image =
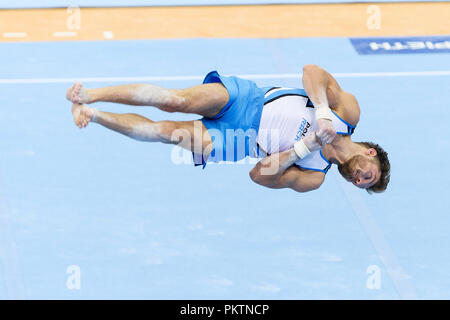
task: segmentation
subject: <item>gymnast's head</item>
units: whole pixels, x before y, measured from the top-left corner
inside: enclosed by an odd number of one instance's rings
[[[379,145],[371,142],[358,142],[356,143],[363,147],[363,151],[354,156],[342,164],[338,165],[338,169],[341,174],[347,181],[351,182],[357,187],[365,189],[369,193],[380,193],[385,191],[390,180],[390,165],[387,152],[382,149]]]

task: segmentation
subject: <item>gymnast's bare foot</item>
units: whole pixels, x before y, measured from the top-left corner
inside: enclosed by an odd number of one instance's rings
[[[78,82],[74,84],[72,88],[68,89],[67,93],[66,94],[66,98],[70,101],[75,104],[87,104],[91,103],[91,101],[88,89],[84,88],[82,84]]]
[[[72,112],[74,119],[75,124],[80,128],[84,128],[85,127],[93,120],[95,113],[96,110],[81,104],[73,104],[72,107]]]

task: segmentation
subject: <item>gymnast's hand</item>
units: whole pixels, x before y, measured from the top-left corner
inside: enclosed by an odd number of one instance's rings
[[[321,141],[322,147],[323,145],[332,143],[336,135],[336,132],[332,124],[332,121],[327,119],[318,119],[317,121],[318,125],[318,129],[316,133],[317,138]]]
[[[317,132],[312,132],[312,133],[307,136],[308,137],[303,138],[303,140],[305,144],[309,151],[310,152],[311,152],[322,149],[323,146],[321,141],[317,136]]]

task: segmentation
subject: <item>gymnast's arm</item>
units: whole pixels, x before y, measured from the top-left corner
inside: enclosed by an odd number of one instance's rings
[[[283,152],[271,154],[271,155],[264,158],[256,164],[254,168],[250,172],[250,178],[256,183],[269,188],[279,189],[282,188],[290,188],[298,192],[308,192],[319,188],[323,182],[325,177],[325,174],[321,172],[309,170],[303,170],[293,165],[298,159],[299,159],[293,148]]]
[[[328,72],[319,66],[312,64],[308,64],[303,67],[303,74],[302,81],[304,89],[314,105],[315,106],[323,104],[327,105],[332,109],[336,110],[341,109],[346,116],[346,121],[353,125],[358,123],[360,115],[360,107],[355,97],[351,94],[342,90],[336,79]]]

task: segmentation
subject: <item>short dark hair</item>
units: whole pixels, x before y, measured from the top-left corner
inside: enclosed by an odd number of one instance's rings
[[[370,194],[374,193],[380,193],[385,191],[390,180],[390,163],[388,157],[388,153],[382,148],[378,144],[371,142],[358,142],[368,148],[374,148],[377,153],[376,158],[378,159],[380,167],[381,175],[378,182],[365,190]]]

